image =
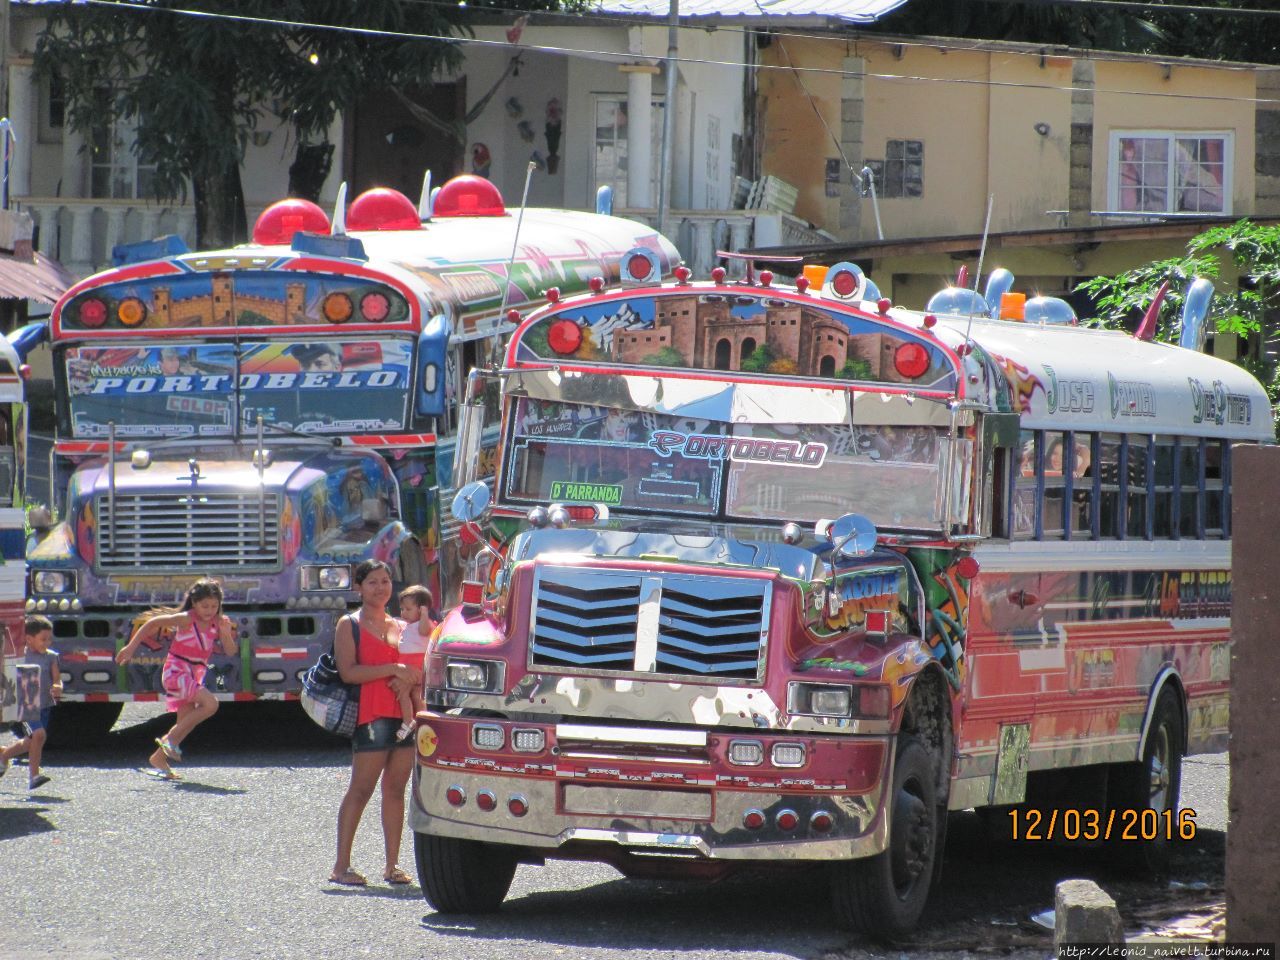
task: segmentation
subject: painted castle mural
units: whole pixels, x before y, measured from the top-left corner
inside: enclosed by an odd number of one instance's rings
[[[523,334],[518,349],[521,360],[562,360],[570,356],[583,361],[887,383],[909,383],[916,387],[953,388],[956,374],[944,353],[934,343],[873,319],[836,313],[813,305],[767,297],[692,293],[591,304],[546,318]],[[576,332],[565,325],[568,321],[576,325]]]

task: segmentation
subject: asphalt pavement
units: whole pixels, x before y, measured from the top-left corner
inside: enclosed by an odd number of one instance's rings
[[[609,867],[572,862],[521,868],[503,911],[488,917],[440,917],[431,912],[416,886],[394,888],[380,882],[381,842],[374,799],[357,836],[354,864],[371,878],[368,888],[339,888],[325,882],[333,857],[336,810],[348,777],[349,749],[311,724],[295,704],[228,705],[187,740],[182,783],[157,782],[141,773],[153,741],[169,725],[156,705],[129,705],[109,739],[90,750],[48,754],[45,765],[52,782],[28,796],[25,767],[13,766],[0,785],[0,960],[167,960],[173,958],[349,960],[354,957],[498,960],[592,958],[715,960],[719,958],[926,957],[944,951],[1003,947],[1027,958],[1048,955],[1048,935],[1028,919],[1052,904],[1054,883],[1069,877],[1093,877],[1117,897],[1122,909],[1175,896],[1173,890],[1221,891],[1226,819],[1226,755],[1192,758],[1185,766],[1183,804],[1197,809],[1198,836],[1177,848],[1171,880],[1132,882],[1111,873],[1097,849],[995,842],[974,813],[952,815],[945,877],[930,901],[929,921],[912,942],[888,951],[831,926],[823,871],[741,876],[713,885],[625,880]],[[413,873],[412,839],[407,830],[401,864]]]

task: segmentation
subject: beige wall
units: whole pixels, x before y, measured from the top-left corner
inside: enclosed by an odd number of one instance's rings
[[[862,155],[849,158],[858,170],[868,158],[883,158],[888,139],[918,139],[924,142],[924,195],[920,198],[879,200],[885,239],[981,233],[989,194],[994,194],[992,232],[1054,228],[1060,221],[1047,211],[1067,209],[1070,156],[1072,59],[1008,52],[987,52],[869,42],[845,43],[826,38],[787,37],[760,51],[763,64],[803,66],[838,72],[844,56],[863,57],[866,63],[865,98],[861,105]],[[1092,209],[1107,209],[1107,156],[1110,131],[1123,128],[1234,130],[1233,214],[1253,212],[1254,103],[1256,79],[1252,70],[1181,66],[1169,69],[1148,61],[1095,62]],[[764,170],[800,188],[796,214],[838,234],[838,200],[824,197],[824,159],[838,155],[831,137],[814,112],[815,103],[838,138],[842,126],[839,73],[802,72],[812,104],[790,70],[764,70],[760,78]],[[851,240],[876,238],[871,200],[862,200],[861,229]],[[1048,124],[1047,134],[1036,131],[1036,124]]]

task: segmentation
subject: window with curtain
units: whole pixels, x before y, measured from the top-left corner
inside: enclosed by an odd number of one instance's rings
[[[1229,132],[1204,133],[1149,131],[1119,131],[1112,134],[1109,173],[1110,208],[1117,211],[1171,213],[1230,213],[1231,199],[1232,136]]]
[[[623,208],[629,206],[628,176],[628,108],[626,96],[598,96],[595,101],[595,130],[592,175],[593,187],[608,184],[614,188],[614,207]],[[649,141],[652,145],[650,197],[656,207],[658,192],[658,178],[661,167],[659,154],[662,135],[663,117],[663,102],[654,98],[651,108]]]

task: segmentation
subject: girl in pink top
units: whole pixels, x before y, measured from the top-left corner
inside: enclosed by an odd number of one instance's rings
[[[218,708],[218,702],[212,693],[203,686],[209,660],[217,643],[225,655],[234,656],[238,650],[233,622],[222,613],[223,594],[220,585],[212,579],[201,578],[189,588],[180,609],[154,611],[137,630],[117,655],[116,661],[122,665],[129,661],[140,644],[163,631],[172,631],[172,639],[162,670],[162,685],[169,710],[177,713],[177,721],[166,735],[156,739],[157,749],[149,758],[152,774],[165,779],[181,779],[170,767],[169,761],[182,761],[181,741],[200,723],[212,716]]]

